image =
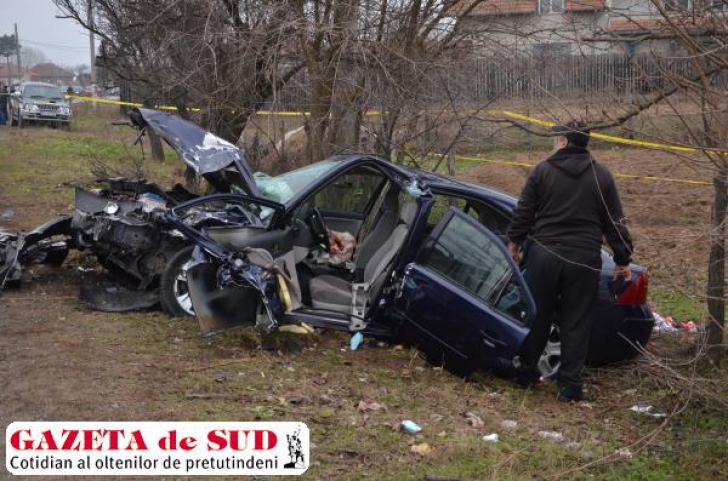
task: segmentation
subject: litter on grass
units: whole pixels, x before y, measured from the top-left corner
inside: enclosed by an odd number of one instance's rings
[[[484,427],[484,423],[482,419],[477,415],[474,413],[470,412],[466,412],[464,415],[469,425],[477,429],[483,428]]]
[[[409,420],[403,420],[400,425],[400,429],[408,434],[416,434],[422,431],[422,428],[418,424],[413,421]]]
[[[361,400],[357,405],[358,411],[363,412],[373,412],[383,410],[387,410],[387,407],[383,404],[373,401]]]
[[[653,317],[655,321],[653,331],[674,332],[683,330],[687,330],[689,332],[697,332],[697,327],[694,322],[690,321],[686,322],[682,322],[670,316],[663,316],[656,312],[653,312]]]
[[[418,455],[425,456],[431,454],[434,449],[434,448],[427,443],[423,443],[415,445],[414,445],[410,447],[411,452]]]
[[[540,431],[539,430],[538,435],[542,438],[557,442],[563,442],[564,438],[563,434],[559,432],[551,431]]]
[[[499,435],[496,433],[490,433],[492,434],[484,435],[482,438],[484,441],[492,443],[498,443],[499,441]]]
[[[667,414],[663,413],[654,412],[654,406],[653,406],[647,402],[641,401],[632,406],[629,410],[639,413],[648,415],[656,419],[663,419],[667,417]]]
[[[357,332],[351,337],[350,344],[350,350],[356,350],[360,346],[364,339],[363,334],[362,336],[361,332]]]

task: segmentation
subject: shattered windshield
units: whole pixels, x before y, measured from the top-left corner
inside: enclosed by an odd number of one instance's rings
[[[34,85],[29,85],[24,88],[23,92],[23,96],[27,98],[38,98],[63,99],[61,90],[57,87],[52,86]]]
[[[326,160],[303,167],[274,177],[258,172],[254,174],[255,182],[264,198],[284,204],[298,194],[301,190],[337,165],[340,162],[336,160]]]

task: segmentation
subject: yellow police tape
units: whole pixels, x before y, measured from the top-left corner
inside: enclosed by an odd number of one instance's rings
[[[653,176],[645,176],[630,174],[626,174],[614,173],[614,177],[621,178],[639,180],[660,181],[665,182],[686,184],[695,185],[711,185],[710,182],[697,180],[673,178],[668,178]],[[519,166],[527,168],[531,168],[535,167],[535,164],[517,161],[507,161],[488,159],[482,157],[466,156],[457,155],[456,158],[461,160],[477,162],[493,163],[494,164],[514,166]],[[441,154],[428,154],[431,156],[439,155]]]
[[[703,149],[678,145],[636,140],[592,132],[591,137],[615,143],[660,150],[665,150],[689,153],[706,152],[723,155],[728,155],[728,151],[713,149]],[[546,127],[554,127],[556,123],[539,119],[503,109],[485,109],[480,112],[493,115],[500,115]],[[134,107],[143,107],[142,103],[135,103],[83,96],[72,94],[65,94],[70,98],[100,103]],[[309,116],[311,112],[306,112],[260,110],[255,112],[258,115],[285,116]],[[178,110],[173,106],[156,106],[151,108],[162,110]],[[383,111],[369,111],[364,114],[370,116],[382,115]],[[685,181],[685,183],[705,183],[700,181]],[[199,108],[191,108],[190,110],[196,112],[202,110]],[[652,179],[649,175],[637,178]],[[673,181],[683,181],[680,179],[673,179]]]

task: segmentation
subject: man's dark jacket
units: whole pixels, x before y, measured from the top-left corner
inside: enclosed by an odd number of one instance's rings
[[[600,250],[604,236],[614,252],[614,262],[619,265],[627,265],[631,261],[632,241],[625,224],[619,193],[612,175],[606,168],[594,160],[586,149],[572,146],[559,150],[552,156],[535,167],[527,179],[508,231],[508,238],[520,246],[529,235],[546,246],[558,244],[569,247]]]

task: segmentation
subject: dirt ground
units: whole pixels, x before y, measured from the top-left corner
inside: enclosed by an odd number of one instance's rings
[[[194,320],[169,318],[161,313],[109,314],[90,311],[76,300],[81,283],[103,280],[104,272],[78,270],[94,264],[75,254],[60,268],[32,267],[21,289],[5,291],[0,300],[0,426],[19,420],[219,421],[260,419],[305,421],[312,431],[312,464],[306,479],[423,479],[426,474],[462,479],[726,479],[728,472],[724,460],[728,421],[705,405],[695,406],[675,420],[664,423],[628,410],[635,402],[647,400],[668,413],[680,407],[674,393],[642,370],[640,362],[587,371],[587,381],[598,402],[590,405],[564,406],[555,401],[555,387],[548,382],[534,393],[525,393],[487,372],[468,382],[425,363],[417,352],[369,341],[359,350],[349,352],[347,336],[323,332],[308,336],[277,335],[264,338],[250,329],[210,338],[199,338]],[[639,260],[656,270],[679,271],[684,263],[699,263],[702,245],[691,226],[707,221],[709,188],[621,180],[620,185],[637,240]],[[80,139],[84,132],[48,134],[40,128],[19,134],[0,127],[0,182],[8,187],[0,191],[0,212],[11,206],[17,214],[0,223],[6,229],[28,228],[68,208],[70,197],[61,172],[46,185],[38,175],[27,175],[10,187],[8,173],[54,171],[56,159],[21,156],[25,144]],[[615,171],[695,178],[693,174],[649,151],[599,151],[596,156]],[[516,193],[525,178],[526,170],[482,165],[466,170],[466,177]],[[410,437],[392,428],[404,419],[413,419],[424,427],[422,434]],[[357,402],[366,399],[384,403],[386,410],[368,413],[357,411]],[[433,454],[423,457],[410,453],[411,445],[425,442],[434,448]],[[557,442],[543,438],[539,431],[562,432],[565,441]],[[470,426],[464,416],[470,411],[483,419],[483,427]],[[682,345],[670,355],[683,354],[692,341],[687,337],[676,339]],[[498,432],[502,441],[493,445],[482,440],[482,435]],[[59,154],[58,165],[68,166],[77,161]],[[664,339],[657,338],[651,349],[660,354]],[[80,166],[66,175],[73,178],[84,168]],[[502,421],[516,421],[516,427],[506,427]],[[0,467],[0,480],[11,477]],[[684,240],[695,240],[695,252]]]

